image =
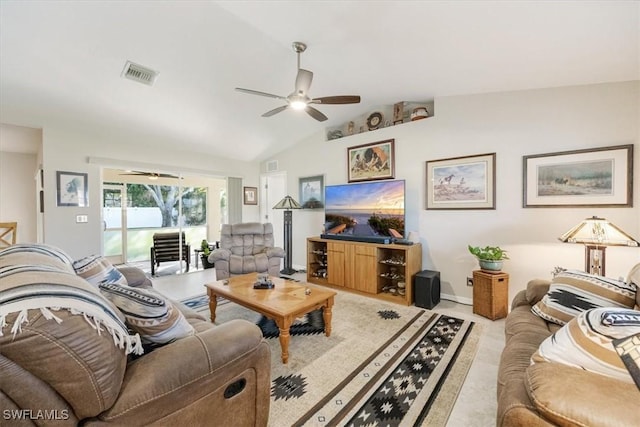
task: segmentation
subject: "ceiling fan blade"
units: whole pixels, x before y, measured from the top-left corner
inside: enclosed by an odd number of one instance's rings
[[[313,72],[303,69],[299,69],[296,79],[295,86],[296,93],[301,94],[306,94],[308,91],[312,82],[313,76]]]
[[[306,106],[305,110],[310,116],[317,120],[321,122],[325,121],[329,118],[328,117],[318,110],[310,106]]]
[[[312,99],[311,103],[324,104],[349,104],[360,103],[360,96],[349,96],[346,95],[342,96],[333,96],[316,98]]]
[[[268,97],[278,99],[286,99],[286,97],[281,96],[273,94],[257,91],[249,89],[239,88],[235,88],[235,90],[244,93],[255,95]]]
[[[262,114],[262,117],[270,117],[274,115],[283,111],[288,108],[288,105],[284,105],[284,106],[279,107]]]

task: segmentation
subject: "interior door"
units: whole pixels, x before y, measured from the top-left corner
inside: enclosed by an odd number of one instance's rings
[[[269,222],[273,224],[274,234],[275,246],[284,248],[284,224],[283,226],[284,217],[283,210],[271,209],[275,205],[287,195],[286,182],[286,173],[269,174],[261,175],[261,191],[259,191],[260,203],[260,214],[261,222],[265,223]],[[295,217],[293,226],[295,227]]]
[[[104,184],[103,189],[103,255],[113,264],[123,264],[126,259],[126,228],[122,226],[126,223],[126,185]]]

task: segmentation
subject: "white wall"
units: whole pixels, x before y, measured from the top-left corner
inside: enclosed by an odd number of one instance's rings
[[[441,271],[442,294],[451,295],[463,302],[471,302],[472,288],[466,287],[466,279],[478,265],[467,251],[467,245],[499,245],[509,251],[512,260],[505,262],[505,271],[510,273],[510,297],[526,286],[527,281],[535,277],[549,278],[554,266],[584,269],[584,250],[580,245],[558,243],[557,237],[586,217],[597,215],[608,219],[640,240],[640,168],[639,117],[640,81],[632,82],[441,98],[435,100],[436,115],[428,119],[330,141],[325,140],[324,134],[318,134],[267,160],[278,160],[280,169],[287,172],[289,193],[298,194],[298,177],[325,173],[325,185],[347,183],[346,156],[347,147],[394,138],[396,157],[396,179],[406,179],[406,230],[419,230],[423,247],[423,268]],[[522,208],[522,157],[527,155],[615,145],[634,144],[634,195],[635,208]],[[497,152],[496,169],[497,175],[496,210],[468,211],[425,210],[425,161]],[[322,210],[308,211],[294,211],[293,265],[306,265],[306,237],[320,235],[324,214]],[[626,274],[632,265],[640,261],[640,248],[612,247],[607,250],[607,276],[616,277]],[[260,166],[265,171],[266,162]]]
[[[246,186],[257,186],[259,179],[259,164],[229,160],[217,157],[214,152],[207,154],[181,151],[179,141],[176,141],[176,150],[156,149],[147,141],[130,141],[123,137],[102,133],[95,133],[77,128],[53,127],[43,128],[43,165],[45,172],[45,242],[62,248],[75,258],[102,253],[101,198],[101,169],[103,165],[89,162],[89,158],[115,159],[116,163],[139,162],[143,164],[170,165],[178,172],[181,167],[192,170],[209,171],[212,175],[242,177]],[[65,171],[88,173],[89,207],[56,207],[56,171]],[[257,208],[252,207],[243,212],[243,219],[254,221],[258,218]],[[76,223],[76,215],[88,215],[88,223]],[[114,168],[118,164],[105,165]]]
[[[36,228],[37,208],[37,195],[35,178],[38,166],[36,154],[19,153],[0,151],[0,222],[8,222],[17,221],[18,225],[16,238],[18,243],[31,242],[36,242],[37,238]]]

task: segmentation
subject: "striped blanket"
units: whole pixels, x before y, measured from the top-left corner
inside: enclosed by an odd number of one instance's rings
[[[3,265],[0,261],[0,336],[4,335],[6,329],[15,336],[21,332],[21,326],[29,321],[29,310],[39,310],[46,319],[61,323],[62,321],[54,312],[67,309],[71,314],[84,316],[85,320],[99,334],[105,330],[112,335],[115,345],[129,353],[142,354],[142,348],[139,335],[130,335],[128,330],[116,308],[100,294],[100,292],[87,282],[73,273],[62,270],[56,266],[19,264]],[[13,324],[8,324],[7,319]]]

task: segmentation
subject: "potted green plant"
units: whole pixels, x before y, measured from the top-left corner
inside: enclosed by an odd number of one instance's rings
[[[477,246],[475,247],[469,245],[468,248],[469,252],[477,258],[481,269],[491,271],[501,271],[502,269],[503,260],[509,259],[505,250],[504,250],[498,246],[487,246],[483,248]]]
[[[201,251],[200,255],[204,270],[205,269],[206,269],[214,267],[214,263],[210,263],[208,259],[208,258],[211,253],[210,245],[206,239],[203,239],[201,243]]]

